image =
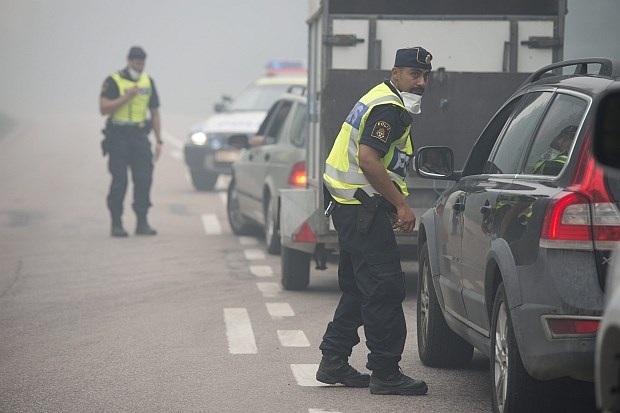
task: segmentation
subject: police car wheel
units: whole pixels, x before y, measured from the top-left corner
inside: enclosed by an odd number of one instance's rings
[[[429,261],[428,246],[425,242],[420,251],[417,290],[417,309],[416,313],[417,323],[417,340],[419,357],[423,364],[433,367],[463,367],[469,364],[473,355],[473,346],[467,342],[450,329],[446,322],[441,309],[432,280]]]
[[[200,191],[209,191],[213,190],[217,181],[218,174],[201,170],[191,169],[190,172],[192,182],[195,188]]]

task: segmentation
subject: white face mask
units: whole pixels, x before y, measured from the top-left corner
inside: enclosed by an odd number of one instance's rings
[[[142,73],[135,70],[130,67],[128,67],[128,72],[131,79],[135,81],[138,80],[141,74]]]
[[[421,113],[421,101],[422,97],[421,95],[407,92],[400,92],[401,96],[403,99],[405,107],[409,110],[409,112],[416,115]]]

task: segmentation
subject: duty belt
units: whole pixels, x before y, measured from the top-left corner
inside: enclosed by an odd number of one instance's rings
[[[108,122],[113,126],[123,126],[130,127],[143,128],[146,126],[146,122],[141,122],[137,123],[133,122],[127,122],[111,120]]]

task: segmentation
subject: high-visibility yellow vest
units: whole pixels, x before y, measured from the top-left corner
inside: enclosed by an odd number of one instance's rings
[[[115,123],[124,124],[139,124],[146,121],[149,102],[152,94],[152,86],[150,78],[146,73],[142,73],[137,81],[126,79],[121,76],[120,72],[116,72],[111,76],[118,86],[120,96],[125,95],[127,90],[136,86],[139,88],[139,93],[115,111],[109,118]]]
[[[557,167],[561,169],[566,163],[568,159],[568,155],[565,153],[557,155],[554,159],[541,160],[536,163],[533,168],[532,172],[533,174],[544,175],[545,173],[545,169],[549,167],[553,167],[555,163]]]
[[[372,187],[363,173],[359,165],[359,142],[368,117],[372,109],[379,105],[394,105],[407,111],[399,96],[394,93],[385,83],[381,83],[372,89],[358,101],[351,111],[343,124],[326,161],[326,169],[323,176],[324,182],[333,198],[338,202],[344,204],[360,204],[358,200],[354,198],[354,193],[360,187],[371,196],[379,192]],[[410,125],[408,125],[401,136],[392,142],[387,152],[381,159],[383,165],[392,181],[396,183],[404,196],[408,195],[405,179],[408,166],[413,154],[413,146],[409,137],[410,131]]]

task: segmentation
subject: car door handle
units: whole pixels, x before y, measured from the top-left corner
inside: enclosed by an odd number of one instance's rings
[[[463,212],[465,209],[465,204],[459,200],[460,201],[455,202],[455,203],[453,206],[453,210],[458,213]]]

